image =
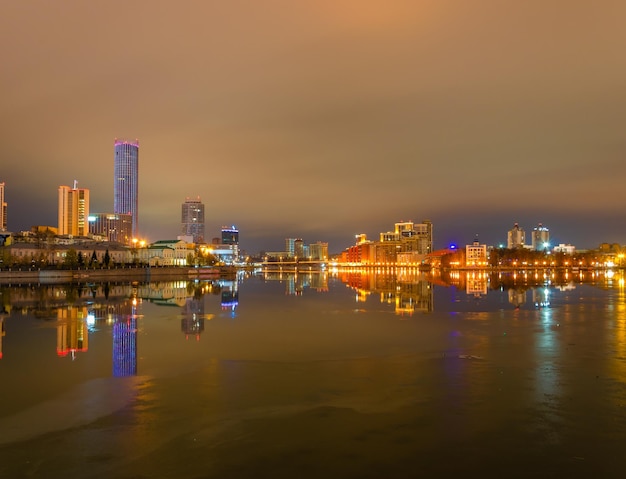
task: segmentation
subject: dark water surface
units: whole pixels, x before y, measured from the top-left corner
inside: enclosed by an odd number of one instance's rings
[[[219,282],[19,287],[1,287],[3,304],[0,373],[0,478],[44,477],[111,478],[237,478],[520,477],[624,477],[626,469],[626,297],[621,278],[601,278],[593,284],[576,282],[484,290],[426,282],[418,277],[349,275],[273,275]]]

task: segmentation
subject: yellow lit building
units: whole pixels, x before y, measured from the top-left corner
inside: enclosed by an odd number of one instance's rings
[[[60,186],[58,190],[58,235],[88,236],[89,231],[88,223],[89,209],[89,189],[77,188],[77,182],[74,182],[73,188],[66,186]]]
[[[485,267],[487,264],[487,245],[479,243],[478,238],[476,238],[474,242],[470,245],[466,245],[465,265],[468,267]]]

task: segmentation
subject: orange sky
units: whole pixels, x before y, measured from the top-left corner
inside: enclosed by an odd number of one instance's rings
[[[377,234],[401,220],[433,220],[437,244],[471,242],[477,233],[487,244],[502,242],[514,221],[529,229],[542,221],[558,240],[592,248],[602,241],[626,243],[623,218],[626,136],[623,87],[626,83],[625,28],[626,4],[620,1],[540,1],[510,2],[494,0],[368,1],[63,1],[27,0],[0,4],[0,181],[5,181],[11,231],[56,222],[56,189],[75,180],[91,191],[92,211],[111,211],[113,204],[113,142],[116,137],[140,139],[140,228],[152,240],[175,237],[180,232],[180,206],[186,197],[200,195],[206,205],[207,237],[216,236],[221,224],[237,224],[245,249],[280,249],[286,236],[329,241],[333,252],[348,246],[356,233]]]

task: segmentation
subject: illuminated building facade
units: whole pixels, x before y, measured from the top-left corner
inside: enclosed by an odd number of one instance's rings
[[[130,214],[132,217],[132,237],[138,237],[138,167],[139,145],[138,141],[133,142],[127,141],[122,141],[115,139],[115,146],[114,169],[114,213],[123,214]]]
[[[100,236],[111,242],[117,242],[126,245],[130,245],[132,241],[132,216],[128,214],[102,213],[94,213],[89,215],[88,219],[89,229],[89,233],[96,236]]]
[[[508,231],[507,238],[507,249],[523,248],[525,244],[525,233],[523,229],[519,227],[518,223],[515,223],[513,228]]]
[[[0,231],[7,231],[7,204],[5,201],[5,183],[0,181]]]
[[[86,236],[89,231],[88,227],[89,205],[89,189],[77,188],[77,184],[75,181],[73,188],[66,186],[60,186],[58,190],[58,235]]]
[[[545,227],[539,222],[538,226],[533,229],[532,234],[532,249],[539,251],[549,250],[550,244],[549,246],[550,238],[549,229]]]
[[[144,248],[138,249],[138,259],[142,262],[154,266],[187,266],[189,257],[194,253],[194,245],[186,242],[185,240],[160,240]]]
[[[204,221],[205,217],[205,208],[199,197],[196,199],[185,198],[187,199],[182,205],[181,219],[182,225],[182,233],[183,235],[192,237],[194,243],[204,243],[205,227]]]
[[[381,263],[394,263],[398,261],[398,255],[402,253],[401,258],[411,258],[410,262],[417,262],[428,254],[432,252],[433,236],[433,228],[432,224],[429,220],[425,220],[421,223],[405,222],[396,223],[393,232],[388,232],[380,233],[380,240],[376,245],[376,262]]]
[[[342,254],[342,262],[361,264],[417,264],[422,263],[428,254],[432,253],[433,241],[433,226],[431,221],[424,219],[422,223],[406,222],[395,223],[394,231],[380,232],[379,241],[368,241],[365,234],[356,235],[356,244],[345,250]]]
[[[466,253],[465,260],[466,266],[473,267],[483,267],[487,265],[487,244],[479,244],[478,238],[476,238],[472,245],[466,245]]]

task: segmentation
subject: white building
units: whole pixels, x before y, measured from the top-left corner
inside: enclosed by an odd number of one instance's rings
[[[556,253],[564,253],[569,255],[573,255],[575,252],[575,246],[574,246],[570,244],[558,244],[560,245],[554,247],[553,250]]]
[[[189,254],[194,255],[194,250],[193,245],[181,240],[162,240],[154,243],[145,248],[141,248],[137,250],[138,260],[151,266],[184,266],[188,265]]]

